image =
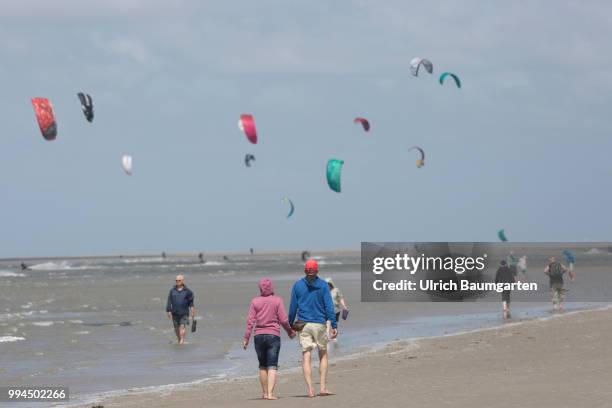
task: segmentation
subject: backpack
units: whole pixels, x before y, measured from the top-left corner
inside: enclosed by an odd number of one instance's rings
[[[555,282],[563,281],[563,270],[561,264],[558,262],[552,262],[549,266],[549,276],[552,282],[553,281],[557,281]]]

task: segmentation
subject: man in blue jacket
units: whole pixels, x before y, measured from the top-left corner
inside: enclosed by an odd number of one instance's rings
[[[184,344],[186,328],[185,328],[189,323],[189,316],[193,320],[195,314],[194,303],[194,297],[193,292],[184,285],[184,275],[177,275],[175,281],[175,286],[171,288],[168,297],[166,311],[169,319],[172,319],[179,346],[180,345]]]
[[[311,352],[314,347],[318,348],[319,361],[320,389],[319,395],[324,396],[331,395],[326,386],[326,380],[328,364],[327,344],[328,342],[326,321],[330,321],[332,329],[330,333],[333,340],[337,335],[337,324],[334,312],[333,303],[327,283],[318,277],[318,263],[312,259],[305,262],[305,277],[299,280],[293,285],[289,313],[289,321],[299,333],[299,341],[303,352],[302,367],[309,397],[316,396],[312,385]]]

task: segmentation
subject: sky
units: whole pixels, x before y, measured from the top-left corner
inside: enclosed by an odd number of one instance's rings
[[[604,1],[515,1],[511,2],[366,0],[296,2],[276,0],[226,1],[97,0],[0,1],[0,192],[0,257],[65,256],[200,251],[284,250],[358,248],[361,241],[494,241],[501,227],[511,241],[611,241],[612,227],[611,209],[612,137],[609,111],[612,92],[612,3]],[[51,99],[58,124],[58,139],[49,143],[41,137],[29,99],[40,95]],[[341,194],[329,190],[324,174],[329,158],[344,159]],[[259,136],[257,145],[250,144],[236,125],[242,113],[254,114]],[[435,74],[410,75],[409,62],[416,55],[432,60]],[[95,114],[93,123],[85,122],[76,93],[82,91],[93,95]],[[436,80],[443,71],[455,72],[463,81],[460,91],[450,81],[441,87]],[[426,152],[426,166],[417,170],[411,145],[420,145]],[[124,175],[120,164],[123,153],[133,155],[134,175]],[[373,128],[367,134],[352,122],[358,115],[369,119]],[[295,215],[288,220],[284,195],[295,203]],[[247,152],[257,156],[252,168],[245,168],[243,160]]]

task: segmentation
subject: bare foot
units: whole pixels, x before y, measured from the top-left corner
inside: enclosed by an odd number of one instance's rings
[[[327,390],[321,390],[319,394],[319,396],[330,396],[335,394],[332,393]]]
[[[313,398],[315,397],[315,393],[313,389],[311,388],[309,388],[308,391],[308,396],[309,398]]]
[[[278,397],[271,395],[272,396],[268,396],[267,399],[270,400],[277,400],[278,398]]]

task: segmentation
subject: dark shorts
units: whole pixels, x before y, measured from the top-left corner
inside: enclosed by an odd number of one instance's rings
[[[504,290],[502,293],[502,302],[507,302],[505,303],[510,304],[510,299],[511,291],[509,290]]]
[[[254,344],[259,362],[259,369],[277,369],[278,365],[278,359],[281,343],[280,337],[272,334],[262,334],[254,336]]]
[[[178,329],[180,325],[188,326],[189,324],[189,316],[188,314],[180,315],[174,315],[173,313],[172,318],[173,324],[175,329]]]
[[[341,313],[339,312],[334,314],[336,315],[335,316],[337,325],[339,324],[340,319],[340,315]]]

